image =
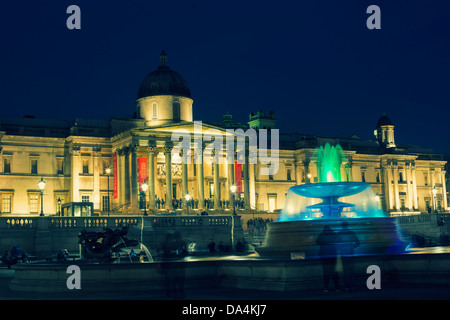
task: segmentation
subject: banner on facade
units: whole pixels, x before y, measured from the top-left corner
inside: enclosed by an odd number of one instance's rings
[[[116,199],[117,199],[118,195],[118,185],[117,164],[117,153],[114,153],[113,156],[113,198]]]
[[[142,191],[141,186],[147,179],[147,157],[139,157],[138,160],[138,174],[139,186],[139,190]]]
[[[236,193],[242,193],[243,191],[243,185],[242,168],[242,163],[237,163],[239,162],[235,161],[235,184],[237,188],[236,189]]]

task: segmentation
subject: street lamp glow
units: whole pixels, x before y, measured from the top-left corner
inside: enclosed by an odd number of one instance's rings
[[[186,211],[188,216],[189,214],[189,202],[191,198],[191,196],[189,193],[184,196],[186,201],[185,203],[186,205]]]
[[[236,185],[232,185],[230,186],[230,190],[232,193],[232,197],[233,211],[233,215],[236,215],[235,206],[235,194],[237,190],[237,186]]]
[[[144,216],[147,216],[147,212],[146,209],[147,205],[146,200],[146,193],[148,189],[148,185],[146,181],[144,181],[141,185],[141,189],[143,193],[144,201]]]
[[[38,182],[38,186],[40,190],[41,194],[41,209],[40,216],[44,216],[43,209],[43,194],[45,187],[46,183],[41,176],[41,180]]]
[[[111,172],[111,168],[106,168],[105,171],[105,172],[108,176]]]
[[[39,189],[43,192],[45,188],[46,183],[41,176],[41,179],[38,183]]]

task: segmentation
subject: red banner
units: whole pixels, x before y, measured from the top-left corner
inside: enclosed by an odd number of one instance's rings
[[[237,188],[236,189],[236,193],[242,193],[243,191],[243,185],[242,168],[242,164],[235,161],[235,184]]]
[[[113,198],[116,199],[117,199],[118,195],[118,185],[117,164],[117,153],[114,153],[113,156],[113,190],[114,188],[113,194]]]
[[[138,160],[138,174],[139,186],[139,190],[142,191],[141,189],[141,185],[147,180],[147,157],[139,157]]]

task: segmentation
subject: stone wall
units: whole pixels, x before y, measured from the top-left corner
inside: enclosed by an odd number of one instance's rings
[[[445,239],[448,237],[450,224],[450,214],[426,214],[403,216],[397,217],[397,224],[398,224],[400,233],[407,239],[411,239],[415,236],[422,237],[427,243],[431,242],[431,244],[447,244]]]
[[[2,253],[16,246],[21,248],[30,255],[34,255],[41,258],[56,254],[59,249],[66,249],[71,253],[79,253],[78,234],[84,229],[91,231],[102,231],[106,228],[115,229],[129,226],[128,238],[140,241],[141,235],[144,244],[149,248],[158,248],[165,239],[168,234],[176,234],[187,243],[195,242],[198,250],[206,250],[208,241],[212,239],[217,245],[221,240],[224,245],[232,246],[244,237],[239,216],[229,216],[178,216],[168,217],[150,216],[146,217],[138,216],[116,217],[40,217],[22,218],[0,217],[0,249]]]

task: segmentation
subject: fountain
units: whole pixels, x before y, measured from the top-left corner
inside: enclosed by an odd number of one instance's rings
[[[279,257],[290,258],[292,254],[306,258],[317,257],[319,246],[316,242],[319,235],[325,227],[329,227],[334,231],[340,231],[344,228],[348,228],[355,232],[361,243],[357,250],[356,254],[386,254],[403,252],[406,246],[402,241],[398,232],[395,218],[386,216],[379,206],[379,201],[370,184],[362,182],[351,182],[346,168],[341,165],[346,162],[344,153],[339,145],[333,147],[326,143],[325,147],[316,148],[318,183],[298,185],[289,188],[284,207],[281,212],[278,221],[268,224],[264,246],[256,248],[257,253],[264,257]],[[342,181],[344,175],[347,181]],[[342,169],[345,171],[343,176]]]

